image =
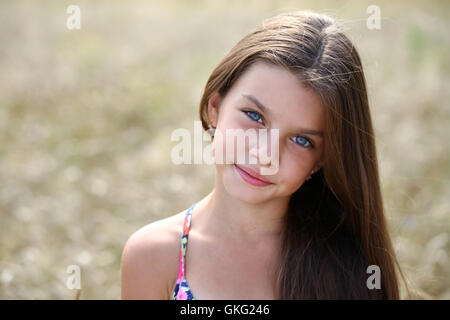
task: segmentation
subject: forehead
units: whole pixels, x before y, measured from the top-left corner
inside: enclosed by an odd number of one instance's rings
[[[317,129],[322,129],[323,119],[323,109],[318,95],[311,89],[303,84],[298,76],[283,68],[263,62],[256,62],[247,69],[239,78],[233,86],[229,93],[231,100],[239,104],[246,103],[247,100],[243,95],[249,94],[257,98],[268,109],[268,114],[275,120],[291,124],[296,127],[301,126],[309,127]]]

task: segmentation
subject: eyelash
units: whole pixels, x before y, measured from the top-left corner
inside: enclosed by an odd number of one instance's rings
[[[250,110],[244,110],[244,114],[245,112],[250,119],[259,123],[261,124],[263,123],[259,122],[251,117],[249,114],[250,113],[252,113],[258,115],[261,120],[263,120],[263,117],[257,112]]]
[[[252,118],[249,114],[250,113],[251,113],[255,114],[259,116],[259,120],[263,120],[263,118],[258,112],[250,110],[243,110],[243,111],[251,120],[256,122],[262,124],[262,123]],[[293,138],[300,137],[301,137],[305,139],[309,144],[309,146],[305,146],[301,145],[294,141],[294,143],[295,143],[300,146],[306,148],[314,148],[314,146],[311,140],[304,136],[296,136]]]

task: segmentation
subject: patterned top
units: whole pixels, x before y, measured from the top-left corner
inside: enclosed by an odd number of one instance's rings
[[[177,279],[173,294],[172,295],[172,300],[195,300],[191,290],[185,278],[185,257],[187,244],[191,221],[191,215],[192,211],[196,204],[197,203],[193,203],[189,208],[186,213],[183,225],[183,231],[181,239],[181,246],[180,259],[178,279]]]

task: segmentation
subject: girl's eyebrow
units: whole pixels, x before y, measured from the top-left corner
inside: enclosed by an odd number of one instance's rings
[[[299,128],[300,133],[310,134],[311,135],[315,135],[320,137],[323,138],[323,132],[321,131],[311,129],[303,128]]]
[[[242,94],[242,96],[246,98],[255,104],[263,113],[267,113],[270,114],[270,110],[261,103],[257,98],[250,94]],[[300,128],[296,131],[298,131],[301,133],[316,135],[320,137],[323,137],[323,132],[318,130],[304,128]]]
[[[267,112],[268,110],[257,98],[250,94],[242,94],[242,96],[253,102],[262,112]],[[269,111],[268,113],[270,113]]]

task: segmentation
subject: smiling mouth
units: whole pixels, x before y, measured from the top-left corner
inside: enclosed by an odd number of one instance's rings
[[[271,185],[272,183],[261,179],[254,176],[252,174],[242,167],[241,167],[236,164],[234,164],[234,166],[236,170],[240,175],[243,180],[250,184],[254,186],[258,186],[259,187]]]

